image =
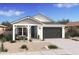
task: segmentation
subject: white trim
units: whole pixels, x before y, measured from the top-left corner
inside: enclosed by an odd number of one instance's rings
[[[62,27],[62,38],[65,38],[65,27]]]
[[[38,24],[12,24],[15,25],[27,25],[34,26],[38,26],[49,27],[65,27],[65,25],[59,24],[42,24],[44,25]]]
[[[41,25],[40,30],[40,40],[43,40],[43,27]]]
[[[39,24],[41,24],[43,23],[39,21],[33,17],[29,16],[25,17],[15,21],[16,22],[10,23],[12,24],[16,24],[16,23],[27,19],[31,19]]]
[[[30,28],[31,28],[28,24],[27,30],[27,34],[28,32],[27,37],[29,41],[31,39],[31,35]]]
[[[12,24],[15,25],[27,25],[34,26],[38,26],[49,27],[65,27],[65,25],[57,24],[47,24],[49,25],[45,24],[44,25],[36,24]]]
[[[65,27],[65,25],[57,24],[49,24],[51,25],[47,24],[49,25],[43,25],[43,27]]]
[[[30,26],[34,25],[32,26],[38,26],[40,24],[12,24],[15,25],[32,25]]]
[[[16,22],[14,22],[10,24],[15,24],[16,23],[24,20],[29,18],[31,17],[26,16],[28,17],[25,17],[15,21]]]
[[[23,26],[22,28],[22,37],[23,35]]]
[[[15,41],[15,26],[13,24],[13,41]]]

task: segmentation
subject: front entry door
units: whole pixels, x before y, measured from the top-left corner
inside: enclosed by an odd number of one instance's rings
[[[31,26],[31,37],[33,38],[37,38],[37,26]]]

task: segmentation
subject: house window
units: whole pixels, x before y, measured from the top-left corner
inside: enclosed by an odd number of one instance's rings
[[[18,35],[22,35],[22,28],[18,28]]]
[[[23,28],[23,35],[26,35],[27,37],[27,29],[25,28]]]

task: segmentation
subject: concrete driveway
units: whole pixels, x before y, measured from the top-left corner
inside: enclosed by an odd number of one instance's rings
[[[79,55],[79,41],[76,41],[68,39],[47,39],[45,40],[51,42],[51,43],[56,45],[63,49],[63,50],[69,54],[75,55]],[[60,50],[59,53],[62,53]]]

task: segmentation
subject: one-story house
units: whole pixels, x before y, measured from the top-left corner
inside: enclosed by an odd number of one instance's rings
[[[7,27],[8,26],[0,25],[0,34],[3,34]]]
[[[70,22],[66,24],[65,23],[65,28],[66,26],[65,30],[67,33],[68,29],[68,28],[73,27],[79,27],[79,22]]]
[[[20,19],[12,23],[13,25],[13,41],[17,40],[16,39],[15,40],[16,36],[20,35],[21,36],[26,36],[28,40],[35,38],[41,40],[42,40],[50,38],[65,38],[65,25],[59,24],[54,24],[52,20],[49,20],[51,19],[41,14],[38,14],[34,16],[28,16]]]
[[[79,26],[79,22],[70,22],[66,24],[65,23],[66,27],[72,27]]]

